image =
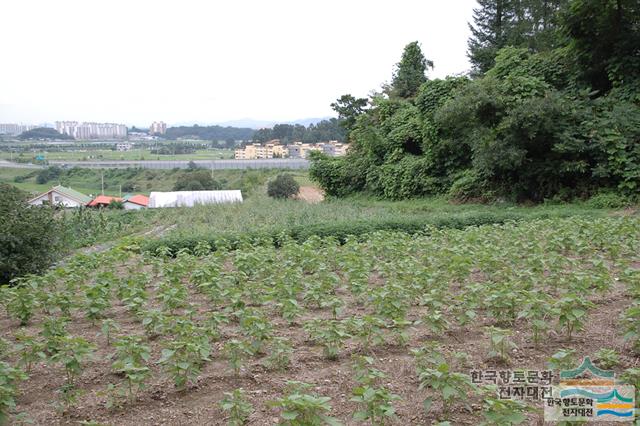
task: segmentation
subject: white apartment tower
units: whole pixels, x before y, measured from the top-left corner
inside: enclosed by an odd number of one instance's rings
[[[167,124],[162,121],[158,121],[160,122],[154,122],[151,124],[149,133],[152,134],[165,134],[167,126],[165,125]]]

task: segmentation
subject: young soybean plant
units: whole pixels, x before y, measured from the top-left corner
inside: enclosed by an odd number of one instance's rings
[[[373,425],[384,425],[386,420],[395,418],[395,409],[393,405],[393,401],[400,400],[399,396],[391,393],[383,386],[375,386],[375,382],[382,378],[386,377],[384,373],[372,367],[373,359],[369,357],[357,356],[354,363],[353,368],[356,374],[356,380],[361,384],[352,390],[354,396],[350,400],[358,403],[363,407],[353,415],[354,419],[358,421],[369,421]]]
[[[113,370],[124,375],[127,382],[126,393],[130,401],[133,401],[137,392],[144,388],[144,381],[148,378],[150,371],[147,365],[150,358],[150,348],[142,343],[142,338],[138,336],[125,336],[115,341],[116,353],[114,354],[116,359],[112,366]]]
[[[486,329],[489,333],[490,337],[490,350],[488,354],[489,358],[497,358],[505,362],[509,362],[509,350],[517,348],[517,346],[510,340],[511,332],[507,330],[495,327],[486,327]]]
[[[10,365],[4,362],[0,361],[0,425],[8,424],[8,420],[11,413],[15,406],[15,399],[18,393],[18,383],[27,379],[27,375],[22,370],[11,367]]]
[[[224,346],[223,350],[236,376],[239,376],[243,361],[251,354],[250,350],[248,346],[245,342],[235,339],[233,339],[226,342]]]
[[[520,401],[499,399],[494,396],[485,396],[484,401],[483,414],[485,418],[485,422],[481,423],[482,426],[506,426],[519,425],[525,422],[527,418],[524,413],[530,409],[530,408]]]
[[[246,399],[246,394],[242,388],[239,388],[230,393],[228,392],[223,393],[225,397],[220,402],[220,406],[222,410],[229,413],[229,419],[228,424],[231,426],[240,426],[245,424],[253,411],[253,407]]]
[[[329,402],[332,398],[315,395],[317,394],[307,392],[314,385],[296,381],[287,381],[287,394],[283,397],[269,403],[270,406],[276,407],[281,409],[281,416],[283,420],[280,424],[291,426],[319,426],[324,425],[337,426],[342,424],[338,420],[325,414],[331,410]]]
[[[265,360],[265,366],[270,369],[275,370],[283,371],[288,369],[291,363],[291,357],[293,350],[289,340],[284,338],[276,337],[271,341],[270,348],[270,353]]]
[[[200,373],[202,364],[210,359],[210,343],[206,336],[191,335],[193,336],[183,336],[176,340],[169,342],[168,347],[162,350],[162,354],[159,363],[164,364],[166,369],[172,377],[177,388],[184,389],[187,383],[195,381]]]

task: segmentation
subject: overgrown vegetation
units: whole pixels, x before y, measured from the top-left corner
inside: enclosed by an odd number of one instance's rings
[[[638,62],[640,41],[640,7],[633,1],[603,2],[577,0],[508,2],[483,0],[476,11],[470,54],[477,76],[427,80],[424,73],[430,65],[415,42],[407,46],[390,85],[368,99],[368,110],[362,107],[362,100],[343,95],[334,106],[349,133],[351,149],[345,158],[314,157],[311,175],[330,195],[339,196],[362,191],[391,199],[399,199],[443,193],[459,201],[505,199],[521,201],[565,200],[592,195],[602,190],[634,198],[640,185],[640,107],[640,66]]]

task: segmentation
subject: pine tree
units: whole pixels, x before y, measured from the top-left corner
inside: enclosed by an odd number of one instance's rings
[[[468,56],[472,64],[472,75],[482,75],[494,65],[495,57],[499,49],[506,46],[511,46],[527,48],[535,52],[549,50],[557,47],[560,38],[557,33],[559,11],[566,6],[568,0],[478,0],[480,7],[474,9],[473,24],[469,24],[472,34],[468,42]]]
[[[425,58],[421,50],[419,43],[417,41],[407,44],[404,50],[401,60],[398,64],[392,80],[391,95],[400,98],[411,98],[416,94],[421,84],[427,81],[426,72],[427,68],[433,68],[433,62]]]
[[[500,48],[505,46],[506,38],[506,28],[510,23],[512,17],[509,14],[509,9],[508,0],[478,0],[480,7],[474,10],[473,19],[474,23],[469,25],[472,35],[468,42],[468,56],[472,64],[472,73],[476,75],[482,75],[493,66],[495,57],[497,52]]]

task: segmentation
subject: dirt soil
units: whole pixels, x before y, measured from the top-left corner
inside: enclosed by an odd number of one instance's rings
[[[320,189],[316,187],[312,186],[301,186],[299,192],[297,196],[299,200],[300,199],[312,204],[320,202],[324,200],[324,192]]]

